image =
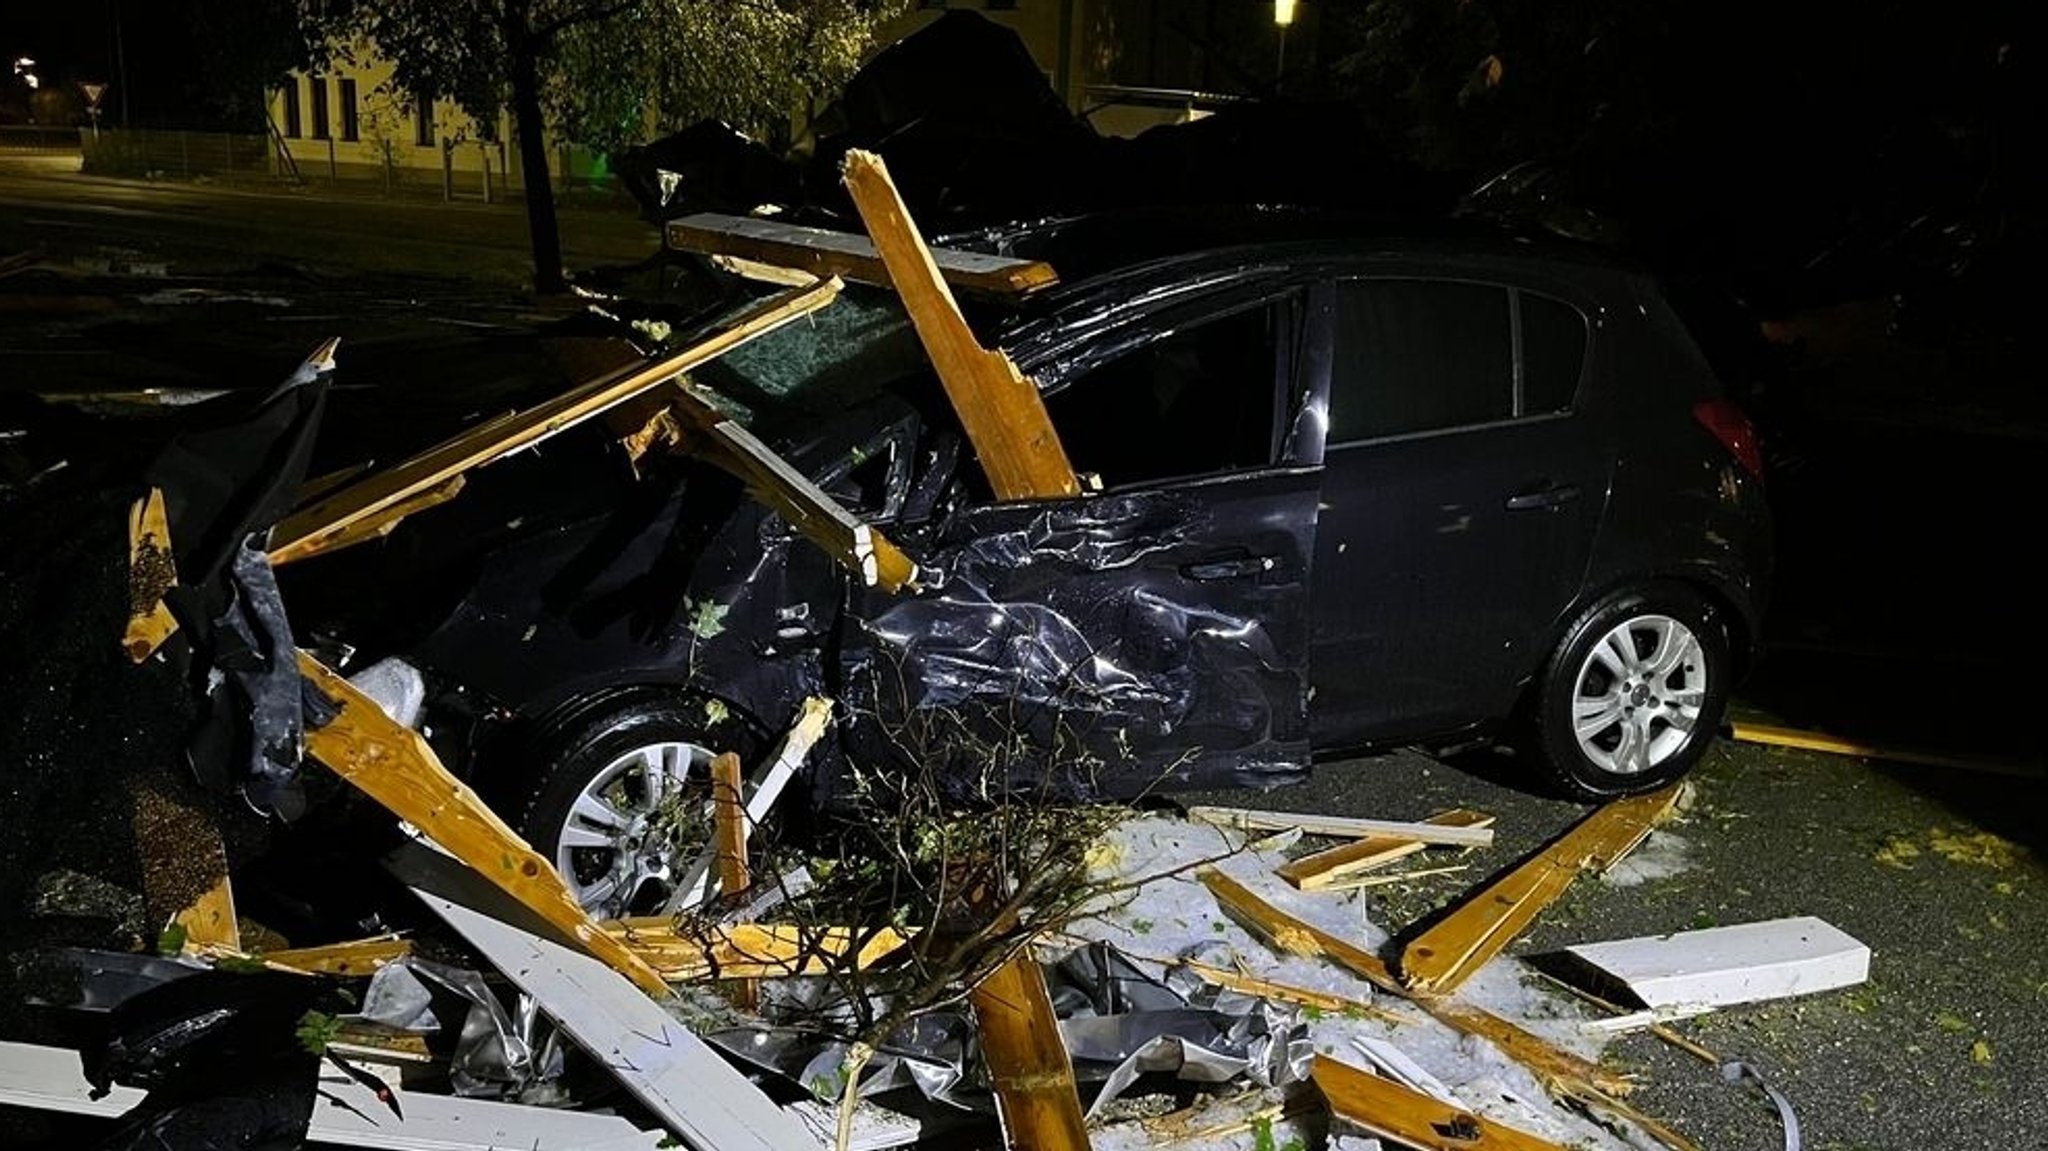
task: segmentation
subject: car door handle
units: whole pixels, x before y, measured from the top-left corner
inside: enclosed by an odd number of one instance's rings
[[[1180,572],[1188,579],[1200,582],[1216,581],[1254,576],[1273,570],[1277,564],[1273,556],[1232,556],[1208,559],[1181,566]]]
[[[1555,508],[1578,498],[1581,490],[1577,485],[1555,485],[1545,487],[1537,491],[1521,493],[1508,498],[1505,505],[1508,510],[1525,510]]]

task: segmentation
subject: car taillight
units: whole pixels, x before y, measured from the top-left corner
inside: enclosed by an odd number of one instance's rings
[[[1753,477],[1763,479],[1763,459],[1758,435],[1749,417],[1731,401],[1724,398],[1698,402],[1693,409],[1694,416],[1730,453]]]

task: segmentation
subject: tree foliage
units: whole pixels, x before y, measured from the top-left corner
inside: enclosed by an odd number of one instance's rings
[[[781,143],[793,112],[835,95],[858,66],[881,23],[903,6],[899,0],[641,0],[633,11],[619,18],[565,30],[560,46],[560,63],[546,97],[565,135],[592,147],[610,150],[643,138],[650,126],[662,133],[708,117],[720,119],[771,144]]]

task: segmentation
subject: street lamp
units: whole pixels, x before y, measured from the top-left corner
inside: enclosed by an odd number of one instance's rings
[[[1288,30],[1295,18],[1297,5],[1296,0],[1274,0],[1273,18],[1278,34],[1278,57],[1276,67],[1275,94],[1279,93],[1284,78],[1285,64],[1285,49]]]

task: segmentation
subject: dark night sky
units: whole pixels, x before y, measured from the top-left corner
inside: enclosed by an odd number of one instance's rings
[[[193,33],[188,5],[177,0],[119,0],[120,41],[126,46],[129,112],[135,126],[207,127],[218,122],[218,112],[206,106],[201,47]],[[60,85],[73,88],[79,81],[113,81],[117,78],[116,0],[29,0],[14,4],[0,22],[0,50],[10,60],[26,55],[35,59],[45,87]],[[105,103],[110,123],[118,123],[121,110],[120,91],[109,90]]]

